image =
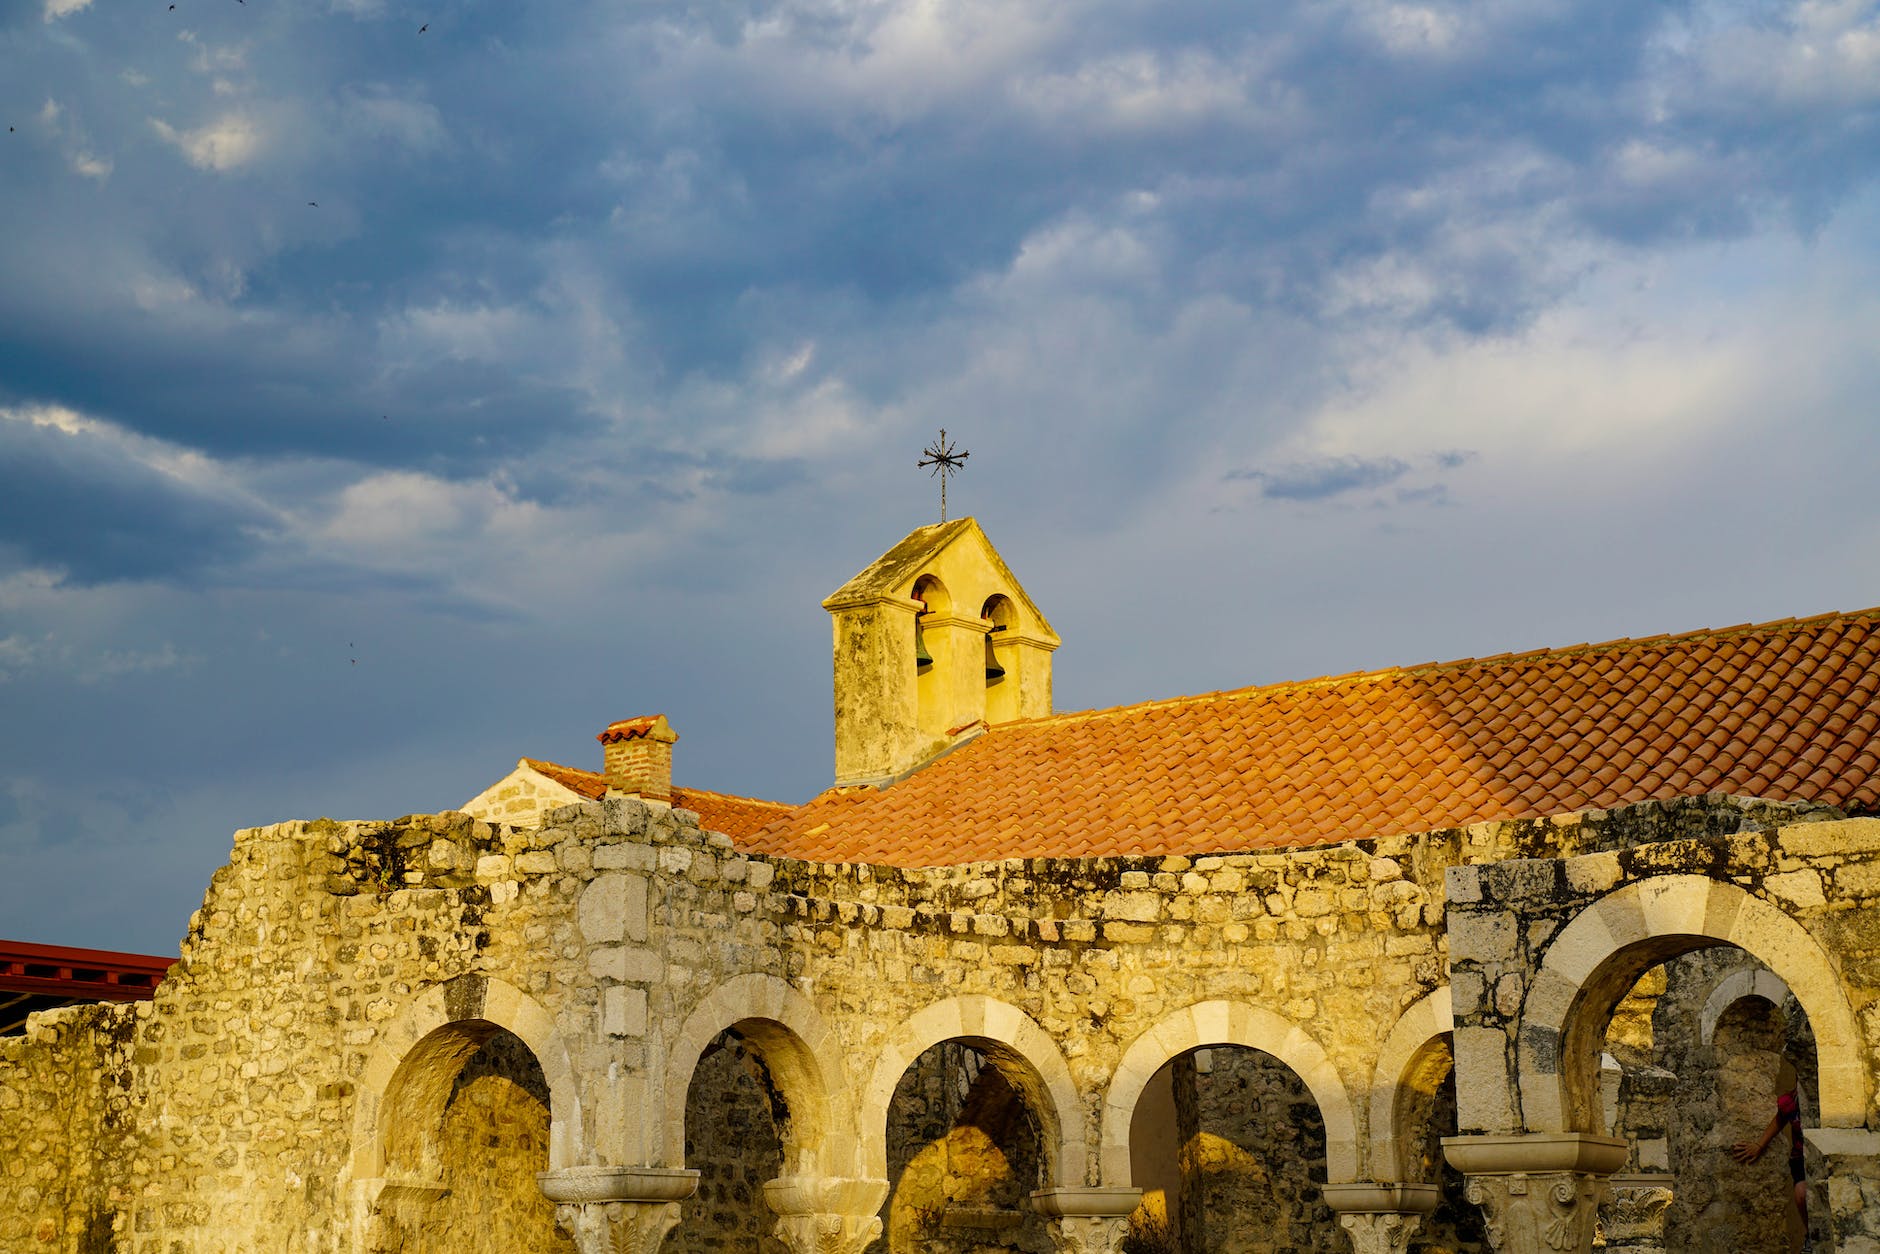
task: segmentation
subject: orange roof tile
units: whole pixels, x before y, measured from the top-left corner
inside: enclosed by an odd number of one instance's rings
[[[672,805],[698,813],[702,827],[742,840],[754,835],[768,825],[793,812],[797,808],[788,804],[699,789],[673,787]],[[599,799],[606,794],[608,785],[603,775],[542,760],[523,758],[524,762],[532,769],[586,798]]]
[[[746,837],[725,829],[751,850],[815,860],[858,860],[906,867],[1025,857],[1200,853],[1324,843],[1598,808],[1711,791],[1826,803],[1856,812],[1879,810],[1880,609],[1846,614],[1354,674],[1001,724],[892,787],[832,789]]]

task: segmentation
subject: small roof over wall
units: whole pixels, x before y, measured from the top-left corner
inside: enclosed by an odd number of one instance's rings
[[[0,1036],[22,1031],[28,1013],[75,1003],[148,999],[176,959],[164,957],[0,940]]]

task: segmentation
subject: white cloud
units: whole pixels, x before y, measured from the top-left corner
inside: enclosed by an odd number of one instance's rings
[[[86,152],[78,152],[70,158],[72,170],[80,175],[102,181],[108,178],[113,169],[113,163],[107,158],[101,158]]]
[[[151,126],[160,137],[179,149],[190,163],[198,168],[222,172],[238,168],[254,159],[262,149],[265,137],[258,123],[244,115],[230,114],[194,131],[180,131],[160,119],[150,118]]]
[[[44,20],[48,23],[81,11],[89,7],[93,0],[45,0],[44,11]]]

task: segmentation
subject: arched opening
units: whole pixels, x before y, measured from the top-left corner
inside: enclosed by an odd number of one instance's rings
[[[1435,1210],[1424,1218],[1412,1241],[1417,1249],[1433,1251],[1488,1249],[1486,1229],[1481,1209],[1467,1201],[1464,1175],[1449,1164],[1442,1150],[1442,1138],[1458,1135],[1456,1079],[1450,1032],[1445,1032],[1426,1041],[1413,1055],[1398,1082],[1389,1127],[1396,1130],[1392,1146],[1397,1162],[1372,1161],[1373,1172],[1381,1178],[1399,1173],[1403,1183],[1439,1185],[1441,1193]]]
[[[1789,1249],[1793,1219],[1786,1133],[1780,1134],[1756,1164],[1738,1164],[1730,1154],[1733,1144],[1758,1141],[1775,1109],[1775,1080],[1784,1061],[1796,1068],[1803,1123],[1815,1125],[1819,1108],[1815,1041],[1806,1013],[1781,980],[1736,946],[1719,945],[1688,952],[1647,970],[1618,1004],[1604,1038],[1611,1094],[1602,1104],[1607,1126],[1631,1145],[1621,1181],[1661,1180],[1671,1196],[1654,1218],[1654,1235],[1668,1249],[1779,1250]],[[1813,1239],[1826,1242],[1830,1225],[1824,1181],[1812,1155],[1806,1160],[1813,1187],[1808,1213]]]
[[[927,624],[940,622],[951,614],[952,603],[944,585],[936,576],[929,574],[917,578],[911,594],[921,605],[916,614],[915,639],[917,722],[923,733],[936,737],[944,735],[947,705],[944,687],[950,668],[944,653],[946,643],[941,632],[928,632]]]
[[[1047,1184],[1046,1129],[1026,1092],[1039,1093],[1042,1084],[1023,1059],[1009,1047],[985,1038],[943,1040],[920,1053],[897,1081],[887,1111],[886,1142],[889,1191],[881,1212],[883,1234],[869,1249],[874,1254],[979,1254],[1000,1249],[1048,1254],[1053,1248],[1044,1218],[1030,1207],[1029,1194]]]
[[[759,1046],[735,1027],[713,1036],[698,1059],[687,1090],[684,1112],[685,1164],[701,1172],[697,1192],[683,1203],[678,1225],[668,1234],[662,1248],[668,1254],[787,1254],[787,1247],[773,1235],[776,1217],[764,1199],[764,1184],[785,1174],[786,1144],[791,1135],[792,1111]]]
[[[396,1070],[386,1091],[380,1127],[384,1180],[372,1226],[371,1246],[381,1254],[495,1254],[520,1249],[573,1252],[574,1245],[555,1225],[554,1209],[536,1184],[536,1174],[550,1168],[551,1092],[539,1060],[522,1038],[484,1019],[463,1019],[436,1028],[414,1045]]]
[[[1019,665],[1017,651],[1002,645],[1017,631],[1018,615],[1012,600],[1004,594],[994,594],[985,600],[979,615],[990,627],[983,647],[986,690],[986,719],[988,723],[1006,722],[1018,717],[1020,677],[1010,672]]]
[[[1131,1218],[1127,1248],[1134,1254],[1221,1254],[1260,1250],[1343,1252],[1347,1243],[1321,1193],[1326,1180],[1327,1125],[1309,1088],[1288,1065],[1261,1050],[1231,1045],[1188,1049],[1160,1067],[1139,1095],[1130,1122],[1131,1173],[1144,1198]]]

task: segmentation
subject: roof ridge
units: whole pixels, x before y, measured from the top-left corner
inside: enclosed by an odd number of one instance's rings
[[[1808,617],[1796,617],[1640,637],[1620,637],[1604,641],[1374,669],[1189,694],[1117,706],[1071,711],[992,725],[990,731],[1123,716],[1210,700],[1246,699],[1254,696],[1350,685],[1536,659],[1600,653],[1645,645],[1666,646],[1706,639],[1736,638],[1783,629],[1792,631],[1839,619],[1848,621],[1880,615],[1880,606],[1850,611],[1832,611]]]
[[[673,790],[690,794],[700,794],[728,800],[792,811],[800,807],[796,804],[762,798],[681,784],[673,784]]]

